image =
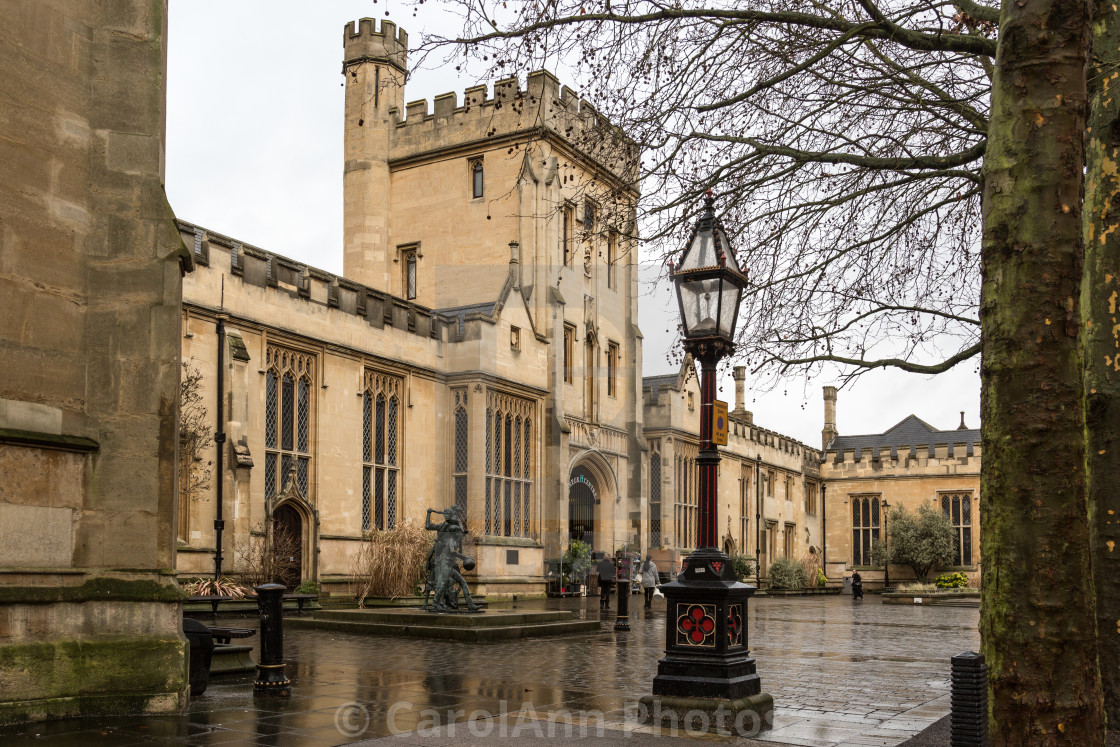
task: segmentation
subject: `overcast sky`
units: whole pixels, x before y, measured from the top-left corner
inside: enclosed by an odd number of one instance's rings
[[[170,0],[166,190],[176,216],[265,249],[334,273],[342,273],[342,198],[343,94],[341,68],[343,25],[364,16],[392,20],[414,36],[437,27],[453,34],[455,20],[428,2],[416,13],[403,3],[367,0]],[[936,377],[880,371],[866,374],[839,393],[838,424],[841,434],[880,433],[912,413],[940,429],[956,428],[963,409],[968,427],[979,427],[978,360]],[[819,448],[823,410],[821,386],[839,383],[839,374],[806,380],[802,375],[792,376],[774,392],[747,392],[747,409],[754,411],[756,423]],[[676,372],[666,356],[677,321],[676,305],[667,289],[642,288],[640,319],[645,342],[643,375]],[[404,100],[431,99],[442,92],[462,90],[480,81],[447,68],[415,71]],[[721,380],[721,397],[734,406],[734,386],[729,374]]]

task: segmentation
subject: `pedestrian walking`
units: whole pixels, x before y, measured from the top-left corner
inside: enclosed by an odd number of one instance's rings
[[[658,573],[656,565],[652,560],[652,555],[648,553],[639,571],[640,578],[644,593],[645,601],[644,608],[651,609],[652,600],[654,592],[658,585]]]
[[[604,554],[602,558],[596,566],[600,591],[600,609],[609,609],[610,595],[616,579],[616,570],[614,564],[610,558]]]

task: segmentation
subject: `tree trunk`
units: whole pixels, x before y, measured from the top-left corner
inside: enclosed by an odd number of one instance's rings
[[[1120,725],[1120,546],[1120,447],[1116,426],[1120,413],[1120,331],[1117,306],[1120,289],[1120,174],[1116,173],[1120,147],[1120,78],[1116,72],[1120,59],[1120,29],[1112,3],[1098,0],[1093,7],[1092,54],[1088,84],[1090,106],[1087,139],[1084,214],[1085,260],[1081,291],[1081,301],[1086,431],[1087,482],[1092,545],[1100,669],[1106,712],[1110,726]]]
[[[1081,362],[1078,329],[1083,246],[1080,208],[1087,104],[1085,75],[1090,29],[1090,6],[1087,0],[1006,0],[1003,4],[984,177],[981,315],[983,341],[981,534],[984,577],[981,614],[982,647],[989,669],[991,732],[993,745],[1103,744],[1104,723],[1096,645],[1085,476]]]

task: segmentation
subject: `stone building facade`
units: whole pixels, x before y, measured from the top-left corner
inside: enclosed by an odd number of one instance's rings
[[[837,392],[834,387],[824,387],[825,418],[822,439],[825,449],[821,472],[826,484],[827,524],[825,551],[826,571],[831,578],[839,578],[858,569],[869,587],[883,584],[884,569],[871,559],[871,547],[885,537],[888,530],[887,511],[902,507],[914,512],[924,503],[944,511],[954,527],[956,557],[949,567],[932,572],[960,570],[970,572],[980,570],[979,514],[981,450],[979,429],[965,428],[963,413],[960,426],[954,430],[939,430],[912,415],[880,434],[838,435],[836,414]],[[891,584],[913,578],[913,572],[907,567],[891,565]]]
[[[187,705],[186,642],[181,633],[181,593],[175,582],[176,418],[180,362],[180,275],[192,267],[163,192],[166,2],[127,0],[105,3],[40,0],[6,4],[0,36],[0,108],[4,131],[0,141],[0,618],[0,722],[105,713],[173,712]]]
[[[273,521],[282,521],[301,538],[300,578],[341,585],[352,572],[351,558],[365,535],[409,520],[423,524],[427,508],[463,505],[477,546],[476,585],[492,596],[543,591],[544,559],[559,555],[574,535],[605,551],[639,539],[643,520],[643,452],[635,250],[636,152],[593,108],[545,71],[530,74],[523,90],[515,78],[456,94],[404,104],[407,34],[389,22],[364,19],[345,28],[344,274],[325,273],[191,223],[178,224],[199,268],[184,284],[182,356],[200,369],[206,402],[215,402],[221,381],[221,413],[213,412],[215,431],[225,433],[222,470],[211,486],[180,505],[178,570],[183,577],[213,572],[219,485],[222,493],[224,570],[237,573],[240,549]]]
[[[820,466],[822,453],[788,437],[757,425],[744,404],[745,367],[733,369],[736,386],[736,404],[729,414],[728,444],[720,449],[717,507],[717,527],[725,552],[743,554],[758,559],[763,580],[772,561],[783,556],[797,561],[821,553],[823,545],[823,496]],[[699,375],[691,358],[687,357],[678,374],[645,377],[643,394],[650,488],[647,504],[649,546],[669,552],[669,562],[679,562],[679,554],[696,549],[697,525],[697,458],[699,449],[700,394]]]

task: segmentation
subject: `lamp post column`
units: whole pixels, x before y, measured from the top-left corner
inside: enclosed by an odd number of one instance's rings
[[[717,531],[717,497],[718,467],[720,458],[718,450],[712,441],[713,411],[716,390],[715,371],[723,351],[707,351],[699,358],[701,365],[701,394],[700,447],[697,459],[698,471],[698,538],[697,547],[702,548],[718,548]]]

